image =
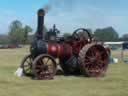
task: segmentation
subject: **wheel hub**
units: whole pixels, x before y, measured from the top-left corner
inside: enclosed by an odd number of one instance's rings
[[[47,71],[48,70],[48,66],[46,65],[44,65],[43,68],[44,71]]]
[[[90,62],[93,63],[94,63],[98,60],[97,59],[96,57],[92,57],[91,59],[90,57]]]

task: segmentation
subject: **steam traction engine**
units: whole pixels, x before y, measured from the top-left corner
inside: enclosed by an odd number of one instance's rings
[[[55,25],[48,33],[50,34],[51,32],[51,35],[46,36],[46,33],[43,32],[44,21],[45,11],[42,9],[41,8],[38,12],[38,26],[36,35],[36,39],[33,42],[30,48],[30,54],[26,56],[23,60],[21,64],[21,66],[23,69],[23,71],[24,75],[29,76],[33,76],[37,78],[38,79],[44,80],[51,79],[55,76],[57,71],[60,70],[65,74],[68,75],[78,75],[82,74],[86,76],[92,77],[96,77],[103,76],[107,70],[109,58],[107,53],[105,49],[102,45],[97,44],[96,40],[93,37],[86,29],[82,28],[75,30],[71,36],[67,36],[67,38],[62,37],[58,38],[56,36],[59,31],[55,28]],[[46,38],[47,36],[47,40]]]

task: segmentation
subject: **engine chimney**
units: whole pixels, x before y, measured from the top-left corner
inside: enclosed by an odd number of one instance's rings
[[[37,15],[38,15],[38,19],[37,32],[37,39],[44,39],[44,31],[43,33],[44,25],[44,19],[45,13],[44,9],[39,9]]]

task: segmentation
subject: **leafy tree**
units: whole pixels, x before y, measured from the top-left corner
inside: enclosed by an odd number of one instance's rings
[[[13,21],[10,25],[10,30],[12,31],[19,28],[22,28],[22,23],[20,21],[17,20]]]
[[[8,32],[10,43],[11,43],[15,44],[20,43],[24,44],[27,43],[28,39],[28,36],[31,31],[32,33],[32,28],[31,27],[27,25],[24,27],[23,27],[21,22],[17,20],[16,20],[12,22],[9,27],[9,34]]]
[[[23,33],[24,31],[23,36],[23,43],[25,44],[28,40],[28,36],[31,31],[32,33],[32,28],[30,26],[26,25],[23,30],[24,30]]]
[[[8,35],[0,35],[0,44],[8,44],[9,40]]]
[[[21,43],[23,38],[23,32],[22,23],[20,21],[16,20],[11,23],[9,28],[10,28],[9,32],[9,36],[10,42],[16,44],[17,43]]]
[[[128,41],[128,33],[126,34],[124,34],[120,39],[120,40],[127,41]]]
[[[117,41],[119,38],[119,36],[117,32],[115,31],[113,27],[106,27],[108,28],[98,29],[94,32],[94,34],[98,40],[105,41]]]

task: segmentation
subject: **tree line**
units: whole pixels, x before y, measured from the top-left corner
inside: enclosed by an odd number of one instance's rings
[[[18,20],[14,20],[13,23],[12,21],[9,27],[9,31],[7,35],[0,35],[0,44],[9,44],[7,43],[11,44],[9,43],[14,44],[27,44],[31,43],[34,37],[35,36],[31,34],[29,34],[33,32],[33,29],[28,25],[23,26],[22,22]],[[128,41],[128,33],[123,35],[122,37],[119,37],[119,35],[117,31],[112,27],[108,27],[104,28],[99,28],[94,31],[94,35],[98,41],[118,41],[122,40],[124,41]],[[69,34],[71,33],[64,33],[63,35],[64,37],[68,35]],[[47,31],[47,29],[48,28],[44,27],[45,31]]]
[[[107,28],[99,29],[99,28],[95,30],[94,35],[97,39],[97,40],[102,41],[118,41],[119,39],[119,35],[113,27],[105,27]]]
[[[32,33],[33,31],[33,29],[28,25],[23,26],[22,22],[18,20],[14,20],[9,26],[9,30],[7,35],[0,35],[0,44],[30,44],[33,40],[35,36],[36,35]],[[44,31],[47,32],[47,29],[44,25]]]
[[[19,20],[15,20],[12,22],[11,23],[9,26],[8,34],[6,35],[0,35],[0,44],[24,44],[28,43],[29,39],[28,40],[29,34],[30,33],[32,33],[33,29],[28,25],[23,26],[23,25]]]
[[[117,31],[112,27],[108,27],[100,29],[99,28],[95,30],[94,34],[97,39],[97,40],[102,41],[128,41],[128,33],[125,34],[120,37]]]

